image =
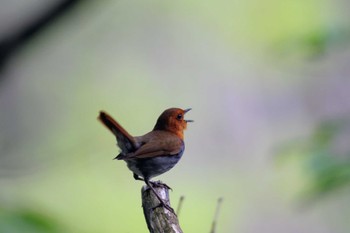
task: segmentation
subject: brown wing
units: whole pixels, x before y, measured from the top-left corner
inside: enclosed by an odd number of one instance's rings
[[[115,135],[119,146],[123,153],[127,153],[132,152],[136,150],[136,144],[133,136],[132,136],[115,120],[109,115],[101,110],[99,117],[97,118]]]
[[[153,131],[143,137],[146,139],[140,148],[133,153],[128,154],[124,159],[134,159],[149,158],[159,156],[165,156],[174,155],[182,152],[184,148],[184,144],[182,140],[174,134],[166,132],[158,131]]]

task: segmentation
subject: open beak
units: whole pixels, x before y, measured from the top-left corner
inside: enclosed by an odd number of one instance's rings
[[[184,110],[184,114],[185,114],[193,108],[188,108]],[[189,122],[195,122],[192,120],[186,120],[186,119],[184,120],[188,123]]]

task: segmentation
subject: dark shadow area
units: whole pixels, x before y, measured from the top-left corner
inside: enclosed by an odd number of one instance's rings
[[[78,0],[63,0],[54,5],[46,10],[46,12],[41,12],[38,17],[34,20],[29,22],[17,31],[13,31],[10,35],[4,35],[0,40],[0,82],[4,77],[3,73],[7,63],[14,54],[22,47],[32,38],[39,33],[44,29],[49,26],[56,20],[61,17],[69,11],[75,8],[80,3],[84,1]]]

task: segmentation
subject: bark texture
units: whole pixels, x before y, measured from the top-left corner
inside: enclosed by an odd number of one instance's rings
[[[143,186],[141,191],[142,197],[142,205],[145,218],[150,233],[182,233],[177,216],[177,215],[173,213],[167,209],[163,207],[159,207],[155,208],[154,207],[158,206],[160,202],[149,187],[145,185]],[[170,205],[169,194],[169,188],[165,185],[161,185],[154,187],[156,191],[163,200]]]

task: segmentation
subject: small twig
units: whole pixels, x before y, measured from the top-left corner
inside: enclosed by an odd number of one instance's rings
[[[215,233],[216,229],[217,221],[221,207],[221,202],[222,204],[223,198],[221,197],[219,198],[218,199],[216,209],[214,217],[212,223],[212,227],[210,233]]]
[[[176,212],[176,213],[179,218],[180,211],[182,207],[183,202],[185,197],[183,195],[181,196],[180,197],[178,205]]]

